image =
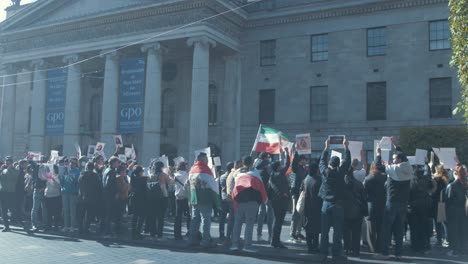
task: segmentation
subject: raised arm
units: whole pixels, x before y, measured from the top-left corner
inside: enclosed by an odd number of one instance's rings
[[[343,162],[341,166],[340,165],[340,170],[344,173],[345,173],[349,170],[351,163],[351,155],[348,146],[349,146],[349,142],[346,138],[343,143],[343,145],[345,149],[344,157],[343,158]]]
[[[328,138],[325,142],[325,147],[320,158],[319,166],[320,172],[323,175],[328,167],[328,152],[329,144],[329,140]]]

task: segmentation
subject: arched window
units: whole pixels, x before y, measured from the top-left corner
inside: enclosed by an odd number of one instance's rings
[[[167,89],[163,92],[162,101],[162,125],[161,123],[162,128],[174,128],[175,126],[175,102],[174,93],[171,89]]]
[[[217,103],[218,99],[217,88],[214,84],[210,84],[209,87],[209,119],[208,117],[209,123],[208,121],[209,126],[216,126],[217,124]]]
[[[93,95],[90,101],[90,131],[92,132],[96,132],[100,131],[101,127],[102,99],[98,94],[94,94],[96,95]]]

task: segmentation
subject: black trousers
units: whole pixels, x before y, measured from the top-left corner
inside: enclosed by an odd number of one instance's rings
[[[366,231],[368,246],[369,244],[370,251],[374,253],[381,252],[382,242],[382,226],[383,220],[384,206],[380,207],[382,208],[376,206],[370,209],[369,217],[366,219],[367,225],[367,233]]]
[[[408,214],[408,221],[410,226],[411,246],[412,249],[419,252],[430,249],[430,236],[428,232],[429,224],[429,218],[428,211],[423,208],[414,208],[411,213]]]
[[[57,229],[60,223],[62,212],[62,205],[61,196],[56,196],[58,197],[45,197],[45,202],[48,214],[47,215],[47,219],[46,228],[50,229],[53,225]]]
[[[78,221],[78,225],[79,231],[81,234],[90,232],[89,231],[90,225],[93,220],[94,219],[99,216],[99,209],[100,207],[98,202],[84,201],[79,201],[77,206],[78,208],[78,215],[77,213]]]
[[[191,219],[190,214],[188,203],[188,199],[177,199],[176,202],[176,210],[174,228],[174,237],[177,238],[181,238],[182,236],[181,232],[182,224],[182,219],[185,213],[186,215],[187,213],[187,230],[190,230],[190,223]]]
[[[151,236],[153,236],[157,235],[159,237],[163,237],[164,219],[165,213],[167,209],[168,205],[168,199],[169,198],[165,197],[157,201],[154,201],[150,202],[150,209],[148,210],[147,221],[148,228]]]
[[[272,200],[271,203],[275,217],[273,225],[273,231],[272,240],[271,244],[274,245],[280,243],[280,238],[282,227],[284,223],[284,219],[288,208],[287,203],[287,201],[276,201]]]
[[[345,219],[344,224],[344,235],[343,233],[344,241],[344,246],[345,250],[350,251],[351,251],[355,254],[359,254],[360,252],[361,233],[363,217],[356,217],[358,218],[349,219]]]
[[[16,193],[14,192],[0,192],[0,201],[1,205],[3,222],[5,227],[5,228],[9,228],[10,220],[8,214],[8,210],[10,210],[12,217],[13,218],[14,218],[18,221],[24,226],[24,225],[21,220],[23,220],[21,216],[17,211],[16,197]]]

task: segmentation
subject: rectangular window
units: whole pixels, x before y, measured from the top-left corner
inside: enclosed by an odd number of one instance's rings
[[[317,61],[327,61],[328,59],[328,34],[321,34],[319,35],[315,35],[311,36],[311,60],[312,62]]]
[[[371,121],[372,120],[386,120],[387,101],[386,98],[386,82],[374,82],[372,83],[367,83],[367,120]]]
[[[452,118],[452,93],[451,82],[452,82],[451,78],[435,78],[430,80],[430,118]]]
[[[259,91],[259,123],[265,124],[266,123],[273,123],[275,120],[275,90],[271,89],[267,90],[263,90]]]
[[[315,87],[310,87],[310,121],[327,121],[328,117],[328,87],[326,86],[313,86]]]
[[[263,66],[268,66],[275,65],[276,63],[276,40],[265,40],[260,42],[260,65]]]
[[[370,56],[376,56],[385,55],[386,53],[386,28],[384,27],[378,27],[380,28],[375,28],[367,29],[367,55]]]
[[[442,20],[438,21],[435,21],[429,22],[429,46],[430,50],[434,50],[451,49],[450,38],[449,22],[446,20]]]

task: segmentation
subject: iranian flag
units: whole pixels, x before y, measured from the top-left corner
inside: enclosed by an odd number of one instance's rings
[[[266,152],[272,154],[280,154],[280,147],[290,140],[280,131],[266,126],[260,125],[255,142],[253,146],[252,152]]]

